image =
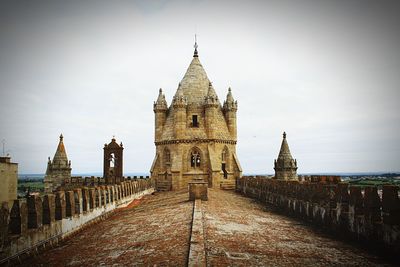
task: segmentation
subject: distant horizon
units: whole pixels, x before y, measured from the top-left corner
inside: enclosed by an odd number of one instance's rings
[[[369,172],[318,172],[300,173],[296,174],[299,175],[342,175],[340,176],[349,175],[366,175],[371,174],[369,175],[390,174],[400,174],[400,171],[373,171]],[[94,176],[101,176],[104,174],[101,172],[86,172],[84,173],[72,173],[71,176],[83,176],[87,175]],[[142,172],[129,172],[124,174],[124,176],[137,176],[150,175],[150,173]],[[20,176],[26,176],[30,175],[45,176],[45,173],[21,173],[17,175]],[[243,176],[256,175],[275,175],[272,173],[243,173]]]

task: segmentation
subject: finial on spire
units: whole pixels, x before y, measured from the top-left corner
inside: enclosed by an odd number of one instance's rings
[[[61,132],[59,139],[60,137],[60,141],[63,141],[63,136]]]
[[[194,57],[198,57],[198,53],[197,48],[198,48],[197,39],[197,34],[195,34],[195,42],[194,47],[195,49],[193,58]]]
[[[283,138],[286,139],[286,132],[284,130],[283,134]]]

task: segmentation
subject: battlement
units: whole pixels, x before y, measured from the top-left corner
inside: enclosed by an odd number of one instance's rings
[[[274,206],[288,214],[313,223],[337,234],[347,237],[352,237],[357,240],[366,240],[379,246],[381,245],[390,251],[396,253],[400,252],[400,192],[398,186],[390,185],[383,185],[381,190],[375,186],[350,186],[346,183],[339,182],[334,176],[321,176],[299,181],[287,181],[267,178],[260,176],[245,176],[236,180],[236,190],[247,196],[254,198],[264,203]]]
[[[10,210],[7,202],[3,202],[0,211],[0,244],[4,244],[0,249],[0,264],[8,261],[22,253],[26,253],[35,248],[56,242],[77,231],[81,230],[84,226],[107,217],[111,212],[117,208],[126,206],[133,200],[141,197],[154,191],[154,184],[152,179],[134,179],[127,179],[123,182],[117,185],[105,185],[76,188],[72,190],[62,190],[58,191],[53,194],[47,194],[41,197],[37,195],[32,195],[25,199],[19,199],[15,200]]]
[[[90,186],[96,186],[109,185],[104,177],[94,176],[89,176],[85,177],[81,176],[72,176],[71,178],[65,179],[63,181],[61,186],[56,190],[72,190],[78,188]],[[140,179],[148,179],[151,177],[147,176],[126,176],[119,179],[116,184],[120,184],[124,181],[132,181]]]

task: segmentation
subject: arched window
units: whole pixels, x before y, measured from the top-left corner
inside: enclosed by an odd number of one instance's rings
[[[114,153],[112,153],[110,154],[109,163],[110,163],[109,166],[110,168],[114,168],[115,166],[115,160],[116,158]]]
[[[201,156],[200,151],[196,150],[198,149],[193,149],[190,153],[190,163],[192,168],[199,168],[201,165]]]

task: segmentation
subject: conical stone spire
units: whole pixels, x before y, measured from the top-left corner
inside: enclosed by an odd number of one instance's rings
[[[291,154],[290,151],[287,141],[286,136],[286,132],[283,133],[283,138],[280,150],[278,157],[278,159],[288,159],[292,160],[293,159]]]
[[[159,90],[159,94],[156,102],[154,102],[154,106],[153,109],[155,111],[164,111],[168,109],[168,106],[166,101],[165,96],[163,93],[161,87]]]
[[[205,71],[200,61],[198,56],[194,56],[185,74],[180,83],[180,87],[178,89],[182,90],[182,94],[186,97],[188,104],[196,104],[201,105],[204,101],[204,97],[206,97],[208,93],[209,86],[210,80],[209,80]]]
[[[184,94],[181,84],[182,83],[179,83],[178,88],[174,97],[173,98],[173,106],[176,107],[185,107],[187,103],[187,98]]]
[[[219,105],[218,97],[215,91],[211,82],[209,82],[209,86],[207,96],[205,98],[205,104],[208,105]]]
[[[224,102],[223,107],[225,111],[237,110],[237,101],[234,100],[231,90],[230,86],[228,89],[228,93],[225,101]]]
[[[283,138],[280,150],[278,157],[274,162],[275,178],[278,179],[290,180],[297,179],[297,161],[293,159],[287,141],[286,136],[286,132],[283,133]]]
[[[68,159],[63,141],[63,135],[61,134],[59,138],[59,143],[55,154],[53,158],[53,164],[60,165],[60,166],[64,165],[68,165]]]

